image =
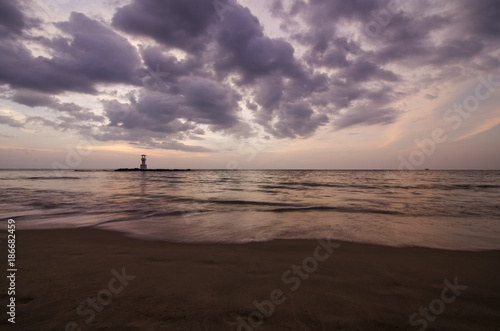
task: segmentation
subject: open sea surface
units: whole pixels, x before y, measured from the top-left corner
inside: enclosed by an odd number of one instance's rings
[[[307,239],[324,238],[392,246],[416,246],[462,250],[500,249],[500,171],[405,171],[255,170],[232,171],[220,170],[195,170],[187,172],[120,172],[106,171],[0,170],[0,219],[6,229],[6,219],[16,219],[16,229],[32,229],[94,227],[127,232],[135,236],[179,242],[240,243],[278,239]]]

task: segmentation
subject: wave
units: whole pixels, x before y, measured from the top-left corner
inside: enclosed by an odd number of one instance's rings
[[[198,199],[180,198],[170,197],[170,201],[182,202],[202,204],[211,204],[209,203],[218,204],[241,205],[246,205],[269,206],[297,206],[297,204],[286,203],[276,202],[261,201],[245,200],[228,200],[206,199]]]
[[[279,213],[303,211],[331,211],[351,213],[368,213],[392,215],[406,215],[405,213],[393,210],[369,208],[351,207],[321,206],[305,206],[300,204],[294,203],[269,202],[265,201],[237,200],[201,200],[181,199],[186,202],[191,202],[199,204],[208,204],[213,203],[217,204],[238,205],[249,205],[267,207],[279,207],[281,208],[267,209],[260,209],[255,211],[274,212]]]
[[[234,205],[248,205],[269,206],[295,206],[296,204],[283,203],[277,202],[252,201],[246,200],[206,200],[205,203],[227,204]]]
[[[186,209],[184,210],[176,210],[168,212],[151,212],[144,215],[138,215],[128,216],[117,218],[101,221],[94,223],[82,225],[81,227],[92,227],[106,224],[111,223],[121,222],[136,221],[140,219],[143,219],[151,217],[164,217],[179,216],[183,216],[195,213],[207,212],[212,211],[207,209],[203,210],[197,209]]]
[[[288,208],[279,208],[270,210],[268,211],[280,213],[291,212],[316,211],[332,211],[348,213],[372,213],[376,214],[397,215],[405,215],[405,214],[397,211],[376,209],[362,208],[337,207],[326,206],[316,206],[312,207],[308,207]]]
[[[284,189],[301,190],[305,187],[318,187],[356,189],[379,190],[388,189],[392,190],[396,189],[403,190],[415,189],[444,190],[474,189],[496,189],[500,188],[500,185],[490,184],[439,184],[435,183],[431,184],[421,184],[413,185],[408,182],[408,185],[400,184],[391,185],[383,184],[378,185],[374,183],[364,185],[362,184],[334,184],[328,183],[306,182],[281,182],[276,185],[259,185],[260,188],[267,189]]]
[[[32,177],[26,177],[21,179],[36,180],[56,180],[67,179],[76,180],[83,179],[80,177],[62,176],[53,176],[45,177],[39,176],[36,176]]]

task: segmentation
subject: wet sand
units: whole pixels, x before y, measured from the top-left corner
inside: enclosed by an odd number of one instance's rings
[[[469,252],[416,248],[394,248],[352,243],[305,240],[285,240],[239,245],[217,244],[184,244],[134,239],[119,233],[93,229],[16,231],[16,327],[8,322],[4,311],[0,329],[44,330],[48,329],[71,330],[301,330],[421,330],[426,324],[428,330],[500,330],[500,251]],[[0,283],[2,302],[8,302],[7,289],[9,285],[5,276]],[[6,253],[6,240],[2,240],[1,247]]]

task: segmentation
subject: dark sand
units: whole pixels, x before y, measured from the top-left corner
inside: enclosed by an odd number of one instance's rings
[[[394,248],[348,243],[343,243],[311,273],[301,271],[306,279],[300,281],[292,274],[285,273],[288,284],[282,281],[282,275],[294,265],[301,265],[305,257],[313,257],[319,242],[304,240],[278,241],[240,245],[223,245],[177,244],[128,238],[119,233],[90,229],[73,230],[17,231],[16,327],[7,322],[5,304],[0,328],[22,330],[63,330],[77,325],[83,330],[237,330],[239,317],[246,319],[255,311],[254,301],[262,302],[273,297],[279,304],[273,304],[273,312],[260,324],[259,314],[253,313],[254,323],[262,325],[255,330],[419,330],[423,324],[409,325],[409,317],[421,307],[426,307],[434,300],[434,310],[440,313],[426,330],[500,330],[500,251],[476,252],[449,251],[420,248]],[[444,304],[440,300],[445,278],[452,282],[458,276],[458,284],[468,286],[457,296],[447,289]],[[77,314],[77,307],[88,298],[99,294],[105,305],[97,303],[98,312],[85,304]],[[121,273],[123,267],[133,279],[114,281],[113,269]],[[6,303],[8,283],[5,277],[0,281],[2,302]],[[319,257],[324,258],[327,250],[321,248],[316,251]],[[6,240],[2,240],[1,247],[6,252]],[[308,259],[309,267],[314,269],[313,260]]]

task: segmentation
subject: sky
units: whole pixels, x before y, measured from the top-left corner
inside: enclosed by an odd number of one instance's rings
[[[147,155],[149,168],[238,169],[500,169],[500,2],[496,0],[389,0],[92,0],[0,0],[0,168],[65,169],[108,169],[139,166],[141,153]]]

